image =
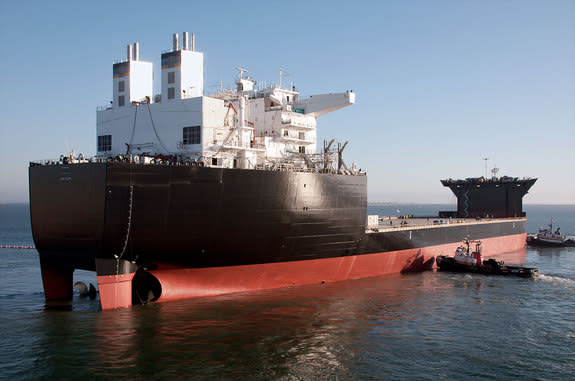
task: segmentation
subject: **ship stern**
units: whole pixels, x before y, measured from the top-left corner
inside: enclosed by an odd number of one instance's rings
[[[106,163],[78,163],[73,165],[61,164],[39,164],[31,163],[29,170],[29,189],[31,225],[34,242],[40,257],[41,271],[46,301],[71,299],[73,294],[73,273],[75,269],[95,271],[95,259],[100,251],[105,220]]]

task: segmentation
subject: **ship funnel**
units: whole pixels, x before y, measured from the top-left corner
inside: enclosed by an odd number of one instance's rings
[[[189,49],[189,45],[188,32],[183,32],[183,37],[182,50],[187,50]]]
[[[133,52],[132,48],[133,48],[131,44],[127,46],[127,60],[130,61],[133,59]]]
[[[139,59],[139,42],[138,44],[137,42],[133,44],[133,60],[138,61]]]
[[[175,51],[179,50],[179,35],[176,33],[174,33],[173,36],[173,51]]]
[[[195,34],[192,33],[191,38],[191,51],[195,51]]]

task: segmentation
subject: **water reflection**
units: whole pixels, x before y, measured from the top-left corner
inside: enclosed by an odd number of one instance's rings
[[[541,320],[532,319],[535,312],[556,317],[544,306],[548,299],[527,297],[535,287],[550,287],[530,280],[454,273],[427,272],[416,274],[403,274],[361,280],[154,304],[110,311],[44,312],[44,325],[37,330],[37,360],[43,364],[38,378],[64,378],[71,373],[88,377],[141,378],[151,374],[160,379],[185,378],[202,380],[225,379],[347,379],[408,378],[431,374],[444,374],[446,378],[472,376],[468,363],[480,360],[468,357],[470,352],[481,353],[481,361],[491,365],[484,377],[506,376],[505,369],[499,368],[495,359],[506,356],[521,362],[538,350],[534,345],[542,339],[529,333],[539,330]],[[501,345],[501,334],[507,337],[505,347],[513,352],[492,356],[488,354]],[[528,343],[533,347],[526,355],[516,349]],[[455,361],[446,364],[447,358]]]
[[[192,376],[196,379],[237,379],[252,377],[256,379],[307,379],[334,377],[352,379],[358,375],[350,369],[362,358],[357,358],[357,350],[364,345],[364,337],[376,327],[381,329],[413,318],[405,307],[423,295],[428,287],[434,287],[433,277],[398,275],[392,276],[247,294],[242,294],[155,304],[114,311],[105,311],[92,316],[95,320],[90,369],[97,376],[115,376],[129,372],[134,375],[153,374],[159,377]],[[423,304],[414,302],[415,309]]]
[[[575,254],[575,247],[542,247],[530,246],[528,250],[537,254],[537,255],[544,256],[558,256],[564,254]]]

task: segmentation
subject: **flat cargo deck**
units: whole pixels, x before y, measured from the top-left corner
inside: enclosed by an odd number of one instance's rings
[[[421,217],[414,217],[404,218],[392,216],[380,216],[378,219],[378,223],[377,227],[373,226],[366,229],[366,233],[377,233],[395,231],[443,228],[455,226],[475,225],[486,224],[500,223],[512,221],[523,222],[527,220],[526,217],[486,219],[464,218],[453,218]]]

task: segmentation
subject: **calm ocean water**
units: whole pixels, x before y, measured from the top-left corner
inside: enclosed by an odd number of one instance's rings
[[[575,380],[575,248],[551,249],[527,248],[526,263],[540,269],[542,275],[534,280],[432,272],[389,276],[328,284],[147,305],[113,311],[99,311],[99,302],[75,297],[73,311],[45,310],[38,258],[35,250],[0,249],[0,379],[141,379],[153,376],[160,379],[225,380],[275,380],[506,379]],[[27,205],[0,205],[0,244],[32,244]],[[547,206],[527,205],[528,229],[532,233],[551,219],[564,232],[575,236],[575,206]],[[393,215],[401,214],[434,215],[438,210],[453,209],[442,205],[371,205],[370,214]],[[75,280],[95,283],[95,274],[76,270]]]

